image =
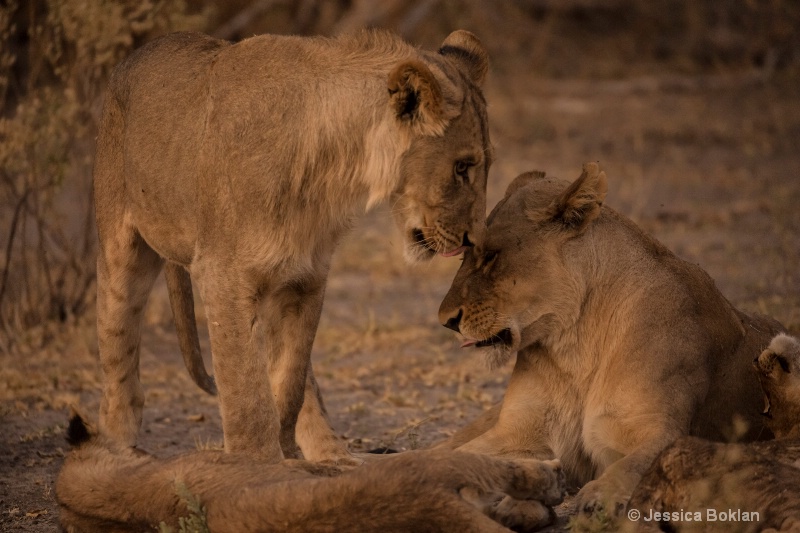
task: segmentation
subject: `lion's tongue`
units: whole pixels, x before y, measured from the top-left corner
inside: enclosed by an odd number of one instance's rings
[[[467,248],[466,246],[461,246],[449,252],[441,252],[441,255],[445,257],[451,257],[459,255],[464,252]]]
[[[469,339],[470,340],[466,340],[462,343],[461,348],[464,348],[472,346],[476,344],[477,344],[478,341],[477,340]]]

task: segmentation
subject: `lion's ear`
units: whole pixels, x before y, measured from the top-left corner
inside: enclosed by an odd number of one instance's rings
[[[479,39],[469,31],[463,30],[458,30],[451,33],[443,42],[438,53],[452,59],[459,68],[463,72],[470,78],[472,82],[479,86],[483,84],[489,69],[489,54]]]
[[[543,171],[529,171],[519,175],[508,185],[504,196],[496,205],[487,218],[487,224],[491,223],[495,215],[505,204],[514,193],[536,180],[543,179],[547,174]]]
[[[417,135],[436,136],[443,134],[448,121],[444,111],[444,101],[440,85],[428,67],[420,61],[410,60],[397,65],[388,77],[388,90],[397,118],[400,122],[408,125]]]
[[[568,228],[582,230],[599,214],[607,192],[607,179],[605,173],[601,172],[597,163],[592,162],[584,164],[582,174],[563,192],[553,201],[547,209],[547,214],[550,220],[557,222]]]

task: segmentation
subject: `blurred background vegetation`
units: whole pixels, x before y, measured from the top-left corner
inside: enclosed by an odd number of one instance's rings
[[[95,138],[105,82],[112,68],[133,49],[159,35],[176,30],[197,30],[235,41],[262,32],[331,35],[363,27],[388,27],[419,46],[435,48],[450,31],[463,27],[476,33],[488,47],[493,61],[493,84],[524,83],[528,77],[612,79],[666,74],[688,76],[757,71],[766,77],[777,75],[796,79],[800,64],[800,3],[795,0],[494,0],[388,0],[377,2],[366,0],[5,0],[0,9],[0,352],[45,345],[60,328],[73,324],[93,308],[95,240],[91,194],[91,169]]]

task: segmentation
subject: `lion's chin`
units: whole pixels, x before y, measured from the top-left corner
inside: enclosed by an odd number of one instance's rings
[[[519,342],[519,335],[514,328],[504,328],[487,339],[479,340],[467,337],[461,345],[462,348],[474,348],[481,351],[487,366],[492,370],[499,368],[507,363],[518,350]]]
[[[462,347],[474,346],[477,349],[481,350],[488,368],[494,370],[506,365],[513,355],[517,352],[519,343],[519,336],[513,328],[505,328],[493,336],[489,339],[480,341],[469,340],[462,345]]]
[[[483,349],[484,353],[484,360],[487,367],[493,371],[505,366],[511,359],[515,351],[512,351],[508,346],[500,344],[496,344]]]

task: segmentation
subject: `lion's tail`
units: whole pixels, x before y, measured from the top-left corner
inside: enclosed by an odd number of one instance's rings
[[[181,352],[186,366],[193,381],[202,389],[212,395],[216,395],[217,389],[213,377],[209,376],[205,368],[201,354],[194,310],[193,292],[189,273],[182,266],[168,261],[165,267],[165,276]]]

